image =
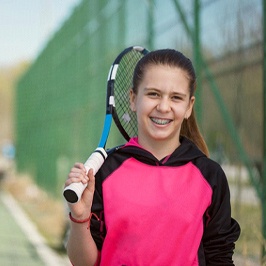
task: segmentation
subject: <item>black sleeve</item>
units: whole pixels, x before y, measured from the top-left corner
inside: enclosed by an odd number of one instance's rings
[[[102,191],[102,185],[103,181],[115,168],[118,164],[113,162],[113,160],[112,156],[109,156],[112,154],[123,146],[124,145],[121,145],[113,148],[107,151],[108,157],[100,169],[95,176],[95,189],[93,201],[91,211],[94,215],[92,215],[90,225],[90,231],[98,249],[99,250],[103,249],[102,248],[103,242],[106,235],[106,230],[104,216],[104,211]]]
[[[240,233],[240,226],[231,216],[230,193],[228,183],[225,175],[221,167],[216,164],[212,164],[212,166],[207,168],[205,174],[209,176],[208,181],[212,187],[213,192],[211,205],[208,209],[205,214],[205,225],[203,237],[203,245],[205,256],[206,261],[206,265],[211,266],[211,265],[215,266],[219,265],[228,266],[234,265],[232,257],[235,247],[235,243],[239,237]]]
[[[97,189],[97,185],[96,185],[93,202],[92,206],[91,211],[94,215],[92,215],[90,225],[90,230],[93,238],[96,244],[98,250],[101,250],[102,248],[104,237],[105,239],[106,232],[104,220],[103,204],[102,203],[101,188],[100,191]]]

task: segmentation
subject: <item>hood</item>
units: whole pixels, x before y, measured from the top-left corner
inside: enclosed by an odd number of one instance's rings
[[[137,138],[131,138],[120,150],[120,152],[129,154],[135,158],[146,163],[154,165],[158,165],[173,166],[182,165],[194,160],[200,157],[206,157],[206,155],[200,151],[194,143],[185,137],[181,137],[180,142],[181,144],[172,154],[161,160],[159,160],[152,154],[139,145]]]

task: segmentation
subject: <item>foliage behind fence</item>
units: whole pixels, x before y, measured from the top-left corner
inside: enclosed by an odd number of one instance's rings
[[[84,161],[97,145],[103,124],[104,113],[106,80],[110,65],[118,53],[126,47],[133,45],[141,45],[149,48],[176,48],[193,59],[193,42],[186,32],[182,21],[174,3],[178,2],[182,8],[189,26],[193,29],[194,17],[193,1],[157,0],[152,1],[106,0],[84,0],[74,9],[72,14],[55,34],[17,85],[16,120],[16,141],[18,170],[31,173],[39,185],[56,195],[61,192],[64,180],[69,169],[75,161]],[[260,163],[262,152],[262,57],[261,51],[262,39],[262,8],[260,0],[220,0],[212,1],[201,1],[201,20],[200,35],[203,55],[215,77],[224,101],[237,128],[245,148],[252,159]],[[203,76],[201,99],[203,114],[201,127],[214,157],[223,160],[238,161],[238,155],[234,146],[234,141],[228,136],[225,124],[208,85],[207,78]],[[114,126],[107,145],[110,147],[124,142]]]

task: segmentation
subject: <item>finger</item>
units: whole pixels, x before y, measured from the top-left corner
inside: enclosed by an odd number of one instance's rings
[[[80,169],[73,168],[73,170],[72,168],[68,175],[68,177],[80,177],[78,176],[83,177],[87,177],[87,176],[86,172]]]
[[[73,177],[68,178],[65,183],[67,184],[76,183],[83,182],[81,183],[85,184],[89,181],[88,177],[77,177],[73,176]]]
[[[93,169],[90,169],[88,173],[88,178],[89,178],[88,182],[88,186],[87,187],[90,191],[94,191],[95,183],[95,177],[93,173]]]
[[[76,183],[81,182],[85,184],[87,183],[89,179],[87,175],[83,173],[77,172],[70,172],[68,176],[68,178],[65,183],[66,184],[68,185],[72,183]]]
[[[88,179],[88,177],[86,173],[87,172],[85,172],[81,170],[73,170],[73,171],[71,170],[68,176],[69,178],[73,177],[77,177],[78,179],[78,177]]]
[[[93,171],[93,170],[94,169],[90,168],[87,174],[87,175],[89,178],[94,176]]]
[[[88,181],[83,179],[81,180],[78,178],[70,178],[72,179],[67,179],[65,183],[65,187],[68,186],[73,183],[80,183],[80,182],[84,184],[87,184],[88,182]]]
[[[83,163],[77,162],[74,164],[74,168],[80,169],[86,172],[86,169]]]

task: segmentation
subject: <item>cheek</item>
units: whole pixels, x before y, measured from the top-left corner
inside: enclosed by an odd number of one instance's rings
[[[135,105],[137,113],[142,114],[147,114],[151,112],[154,108],[154,104],[152,102],[145,100],[147,101],[143,101],[142,99],[139,99],[139,100],[135,102]]]
[[[175,112],[175,116],[181,118],[183,118],[190,114],[190,112],[188,106],[184,106],[181,105],[177,106],[176,105]]]
[[[143,106],[137,103],[136,102],[135,107],[137,116],[141,116],[145,111],[145,107],[144,109]]]

